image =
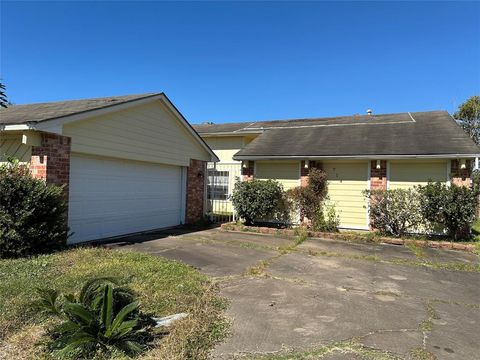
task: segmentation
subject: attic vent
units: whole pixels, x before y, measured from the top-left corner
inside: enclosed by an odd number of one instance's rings
[[[373,114],[373,110],[371,109],[367,109],[366,113],[369,115],[372,115]]]

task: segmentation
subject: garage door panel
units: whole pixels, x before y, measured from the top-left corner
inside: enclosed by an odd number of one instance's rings
[[[75,233],[69,242],[89,241],[102,238],[178,225],[181,221],[181,194],[182,190],[181,167],[165,165],[89,156],[74,154],[71,159],[69,222],[71,230]]]

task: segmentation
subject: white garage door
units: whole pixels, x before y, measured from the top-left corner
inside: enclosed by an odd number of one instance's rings
[[[73,243],[110,237],[125,234],[173,226],[180,224],[182,220],[182,167],[174,166],[73,154],[71,158],[69,216],[69,227],[74,233],[68,242]]]

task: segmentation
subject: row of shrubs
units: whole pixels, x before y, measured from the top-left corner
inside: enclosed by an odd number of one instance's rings
[[[274,180],[256,180],[237,182],[232,197],[232,203],[238,215],[249,225],[266,222],[288,225],[296,221],[299,215],[313,231],[338,231],[339,218],[333,205],[328,203],[328,191],[326,174],[322,170],[312,169],[309,175],[309,182],[307,186],[293,188],[285,191],[280,183]]]
[[[468,187],[429,182],[428,185],[405,189],[364,191],[369,204],[371,227],[384,235],[400,237],[409,234],[443,234],[454,240],[467,239],[471,237],[471,227],[476,218],[479,192],[479,186]],[[300,216],[313,231],[338,231],[339,217],[333,205],[329,204],[326,174],[322,170],[312,169],[309,175],[309,184],[304,187],[298,187],[285,191],[279,182],[272,180],[255,180],[236,183],[232,198],[233,205],[238,215],[249,225],[268,221],[287,225],[292,224]]]
[[[453,240],[469,239],[471,235],[471,229],[477,214],[479,190],[478,185],[471,188],[462,186],[450,185],[438,182],[430,182],[426,185],[407,189],[365,191],[365,195],[369,198],[371,226],[384,234],[399,237],[409,234],[421,233],[434,234],[445,234]]]

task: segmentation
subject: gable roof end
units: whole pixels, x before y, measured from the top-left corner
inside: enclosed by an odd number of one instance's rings
[[[27,129],[48,131],[52,124],[62,125],[66,123],[81,120],[112,111],[116,111],[153,101],[160,100],[169,108],[187,130],[201,145],[211,156],[211,161],[220,161],[216,155],[164,93],[147,93],[143,94],[75,100],[55,102],[20,105],[14,105],[7,108],[0,109],[0,130],[22,130]]]

